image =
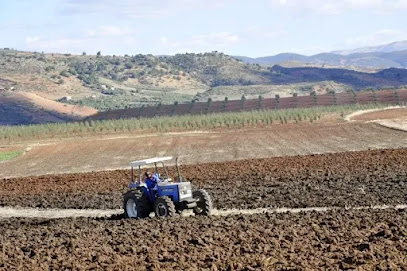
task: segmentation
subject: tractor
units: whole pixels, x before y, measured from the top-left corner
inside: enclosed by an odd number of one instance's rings
[[[124,204],[124,213],[126,218],[142,218],[149,217],[150,213],[154,212],[156,217],[171,217],[188,209],[192,209],[195,215],[210,216],[212,209],[212,203],[209,194],[203,189],[192,191],[191,183],[183,180],[180,171],[178,164],[178,158],[176,158],[177,181],[173,182],[169,175],[164,161],[172,160],[172,157],[157,157],[148,159],[136,161],[130,163],[131,171],[131,180],[129,185],[129,189],[124,195],[123,206]],[[156,184],[154,187],[148,186],[142,173],[142,167],[147,165],[154,165],[156,174]],[[158,165],[164,173],[165,177],[158,173]],[[135,179],[135,168],[138,168],[138,177]]]

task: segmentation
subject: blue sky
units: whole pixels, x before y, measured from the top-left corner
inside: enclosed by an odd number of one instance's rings
[[[104,54],[171,54],[189,52],[208,52],[216,50],[232,55],[242,55],[254,57],[270,55],[285,52],[292,52],[310,55],[321,52],[383,44],[401,40],[407,40],[407,0],[233,0],[64,0],[20,0],[10,1],[0,0],[0,46],[23,50],[68,53],[83,53],[94,54],[99,50]]]

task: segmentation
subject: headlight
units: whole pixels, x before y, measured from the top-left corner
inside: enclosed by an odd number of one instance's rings
[[[192,196],[192,190],[190,189],[181,189],[179,193],[180,193],[180,198],[181,200],[185,199],[193,197]]]

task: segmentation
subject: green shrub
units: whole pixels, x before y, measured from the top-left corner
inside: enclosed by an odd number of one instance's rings
[[[49,72],[55,69],[55,67],[53,66],[47,66],[45,69],[46,72]]]
[[[65,77],[69,77],[70,76],[68,72],[69,71],[64,70],[60,72],[60,75]]]

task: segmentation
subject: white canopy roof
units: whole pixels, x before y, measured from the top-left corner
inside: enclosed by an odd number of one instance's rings
[[[143,165],[151,164],[159,162],[167,161],[172,159],[174,157],[155,157],[153,158],[152,158],[136,161],[131,162],[130,165],[132,167],[145,166]]]

